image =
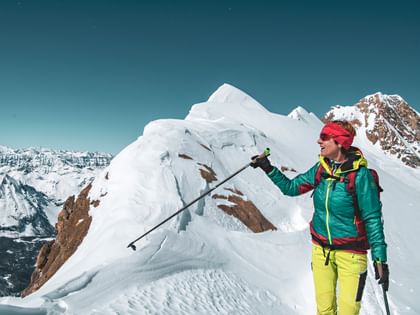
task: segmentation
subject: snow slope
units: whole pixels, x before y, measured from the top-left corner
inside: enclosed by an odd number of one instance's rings
[[[138,243],[136,253],[126,248],[127,244],[211,187],[199,174],[203,163],[215,171],[218,182],[248,163],[250,157],[270,146],[272,163],[304,172],[316,162],[319,150],[315,140],[323,123],[300,107],[288,116],[271,113],[249,96],[232,86],[224,84],[206,102],[194,105],[185,120],[159,120],[149,123],[140,137],[115,157],[101,175],[95,179],[90,195],[92,200],[100,200],[99,206],[90,210],[93,219],[88,234],[76,252],[41,289],[24,299],[8,298],[0,299],[2,304],[26,307],[51,314],[315,314],[315,309],[310,262],[310,239],[308,226],[312,213],[312,201],[309,194],[296,198],[285,197],[261,171],[248,168],[223,186],[241,191],[279,230],[254,234],[237,220],[218,209],[216,205],[228,202],[208,196]],[[391,287],[388,295],[392,314],[420,314],[420,302],[416,299],[420,289],[420,277],[415,267],[420,265],[420,255],[411,241],[418,235],[417,226],[420,216],[416,206],[420,201],[419,170],[407,167],[389,158],[362,137],[355,143],[362,148],[371,166],[379,171],[384,192],[382,197],[391,272]],[[381,314],[383,302],[381,292],[372,275],[371,264],[361,314]],[[228,191],[221,187],[215,193],[229,195]],[[287,175],[296,176],[294,172],[288,170]],[[185,154],[193,159],[180,158]]]

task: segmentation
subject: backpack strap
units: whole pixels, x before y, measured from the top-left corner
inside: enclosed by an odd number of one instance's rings
[[[355,212],[355,216],[358,217],[360,216],[360,208],[358,202],[356,191],[356,186],[355,181],[356,183],[356,178],[358,171],[359,170],[355,170],[348,173],[347,178],[348,180],[347,185],[347,189],[350,194],[352,197],[353,201],[353,205]]]
[[[347,188],[353,199],[353,205],[355,209],[355,215],[358,216],[360,215],[360,208],[358,203],[356,189],[355,185],[357,173],[358,173],[358,168],[357,170],[350,172],[347,176],[348,181]],[[383,190],[379,183],[379,176],[376,170],[372,169],[368,169],[374,179],[375,182],[378,189],[378,194],[379,194],[384,191]]]
[[[322,175],[324,170],[324,168],[321,164],[320,162],[319,164],[315,175],[314,188],[314,189],[318,186],[321,180]]]
[[[383,192],[383,188],[380,185],[379,180],[379,176],[376,170],[374,169],[369,169],[370,172],[374,179],[377,185],[378,190],[378,194],[379,193]]]
[[[315,192],[315,191],[321,180],[322,175],[324,171],[324,168],[320,162],[316,171],[315,176],[313,190],[310,197],[312,198]]]

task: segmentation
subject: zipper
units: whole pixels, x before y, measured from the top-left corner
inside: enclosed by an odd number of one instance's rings
[[[329,222],[329,215],[328,202],[330,187],[331,189],[332,180],[329,180],[328,183],[326,194],[325,209],[326,207],[326,225],[328,236],[328,240],[330,245],[332,245],[331,232],[330,233]]]
[[[326,194],[325,206],[326,212],[326,225],[328,240],[329,244],[332,245],[333,244],[329,224],[329,214],[328,203],[329,195],[331,188],[331,186],[336,184],[336,180],[334,179],[327,179],[328,183]],[[338,164],[340,165],[334,164],[333,163],[331,168],[327,168],[326,170],[330,172],[330,175],[334,176],[341,175],[341,166],[343,163]]]

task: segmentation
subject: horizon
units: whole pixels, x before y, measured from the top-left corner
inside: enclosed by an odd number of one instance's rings
[[[286,115],[299,106],[321,118],[334,105],[352,106],[363,97],[379,92],[386,95],[400,95],[411,107],[420,113],[420,92],[418,84],[420,45],[419,22],[420,4],[407,0],[398,3],[382,1],[339,3],[330,0],[319,3],[296,1],[250,3],[237,1],[180,1],[175,4],[164,0],[147,3],[135,1],[65,1],[46,0],[41,3],[22,0],[0,3],[0,27],[4,46],[0,54],[1,70],[0,77],[0,123],[1,145],[12,148],[45,148],[57,150],[105,152],[115,155],[141,135],[146,124],[157,119],[185,119],[192,105],[205,101],[222,84],[227,83],[242,90],[272,112]]]

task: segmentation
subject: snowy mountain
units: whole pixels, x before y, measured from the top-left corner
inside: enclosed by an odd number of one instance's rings
[[[50,201],[46,195],[37,191],[32,187],[21,183],[6,174],[0,184],[0,236],[9,237],[29,236],[49,237],[54,234],[54,230],[47,217],[44,211],[49,205]]]
[[[116,156],[102,173],[75,198],[68,199],[59,217],[57,239],[41,250],[31,284],[24,299],[0,298],[1,310],[12,310],[12,305],[59,314],[314,314],[315,308],[310,262],[311,246],[308,224],[312,215],[312,201],[309,194],[296,198],[285,197],[261,171],[248,168],[138,243],[136,252],[127,248],[128,243],[249,162],[250,157],[261,152],[267,147],[271,148],[271,161],[291,177],[305,171],[317,161],[319,148],[316,142],[323,122],[299,107],[288,116],[271,113],[249,96],[225,83],[207,101],[193,106],[185,120],[159,120],[149,123],[140,137]],[[366,134],[359,131],[356,144],[361,147],[372,168],[378,169],[384,190],[382,197],[391,272],[391,285],[388,296],[393,314],[419,314],[420,306],[418,300],[420,276],[416,269],[420,262],[416,249],[417,223],[420,218],[416,206],[420,201],[420,169],[405,165],[368,140]],[[370,265],[361,314],[380,314],[383,310],[382,293],[373,276],[373,269]],[[254,226],[260,226],[259,234],[253,232]]]
[[[398,95],[385,95],[379,92],[363,98],[353,106],[334,106],[325,116],[325,120],[343,119],[351,121],[359,129],[358,133],[364,133],[367,139],[382,151],[412,167],[420,167],[420,114],[416,111],[402,98]]]
[[[16,237],[21,236],[52,236],[52,225],[56,224],[59,207],[69,195],[78,193],[81,189],[94,179],[95,175],[109,164],[112,157],[110,154],[103,153],[75,152],[44,149],[22,149],[14,150],[0,145],[0,208],[1,212],[0,221],[0,236]]]
[[[36,255],[42,244],[54,237],[55,231],[53,227],[57,221],[58,212],[65,199],[72,194],[76,194],[104,168],[108,165],[112,156],[108,154],[83,152],[57,151],[46,149],[21,149],[15,150],[0,145],[0,246],[4,258],[0,260],[0,269],[3,275],[0,279],[0,295],[8,295],[18,293],[28,285]],[[15,273],[16,269],[19,269],[19,273]]]

